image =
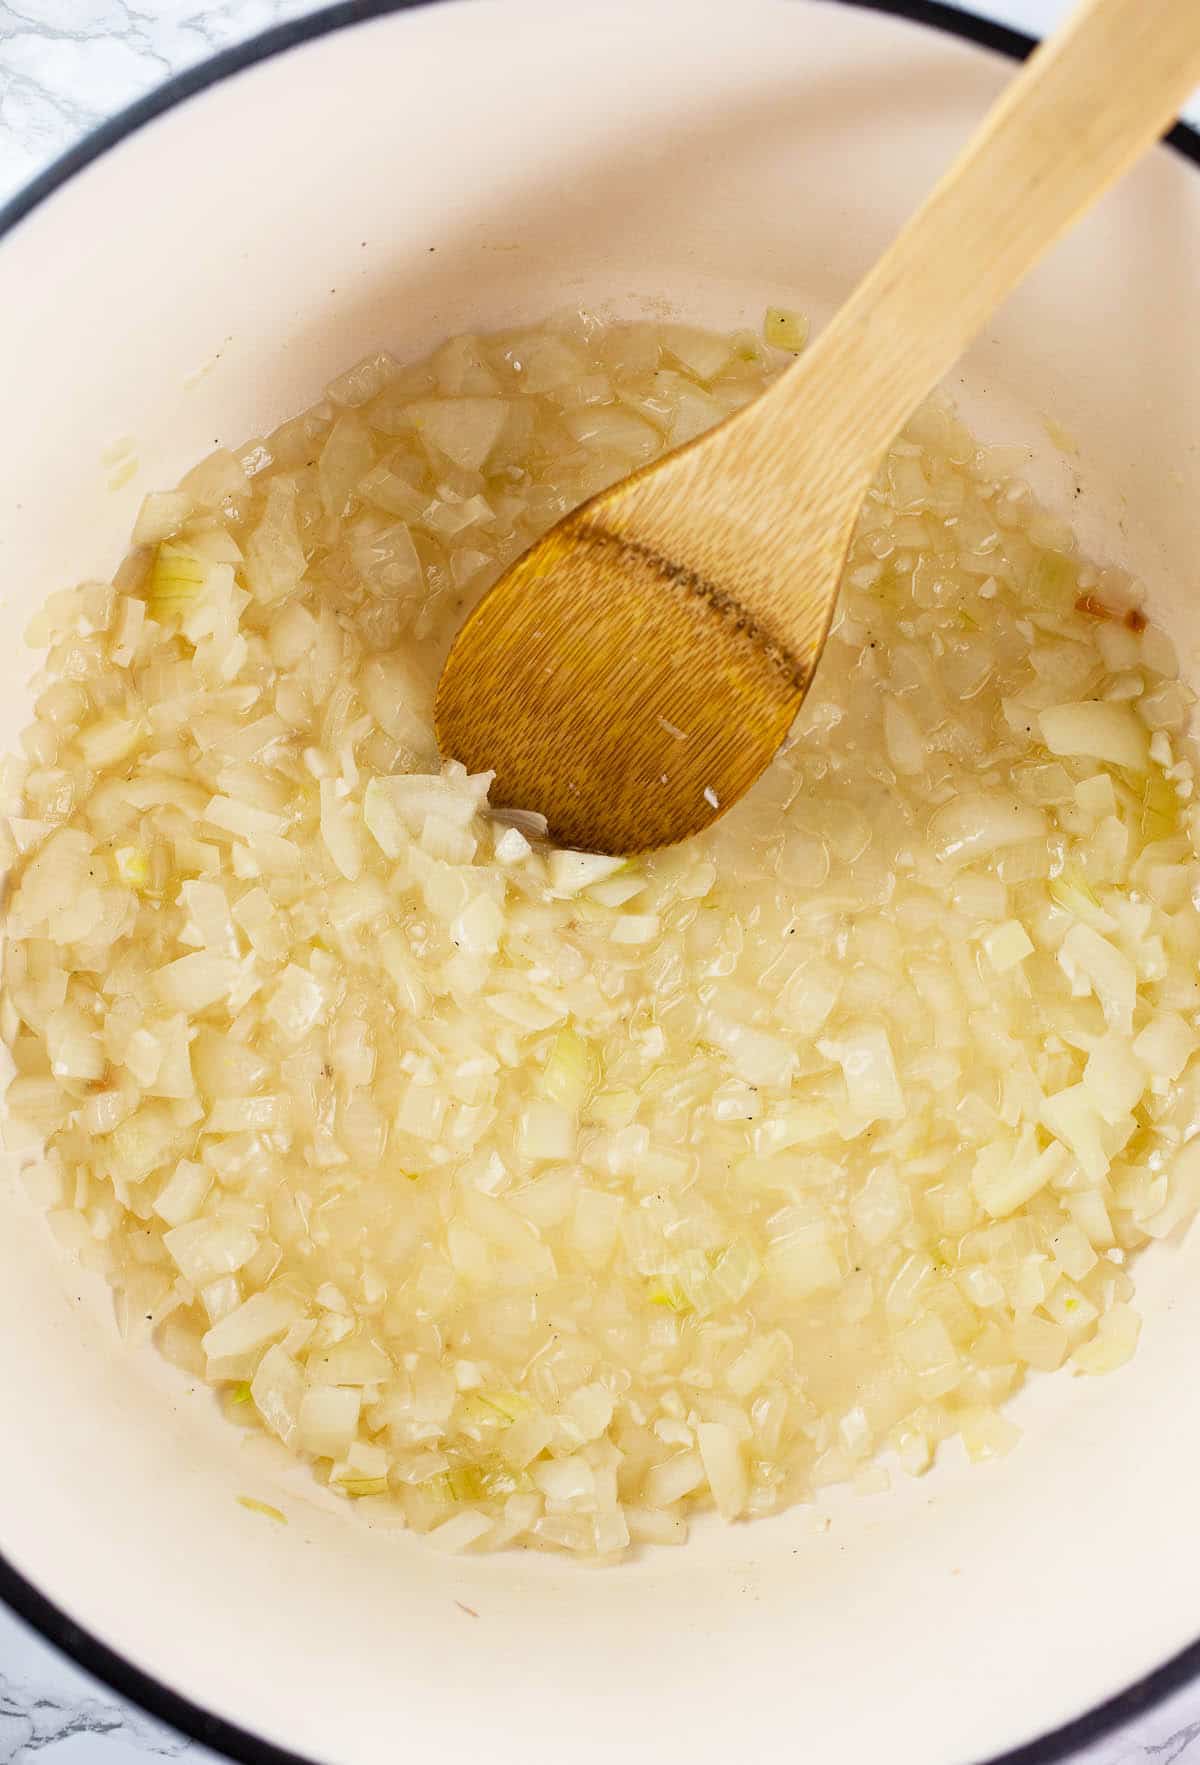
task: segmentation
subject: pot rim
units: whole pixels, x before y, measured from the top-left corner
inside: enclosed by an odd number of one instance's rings
[[[225,79],[289,49],[361,22],[437,4],[441,0],[339,0],[302,17],[276,25],[175,75],[88,133],[0,206],[0,242],[77,173],[161,115]],[[114,1651],[47,1598],[0,1553],[0,1601],[72,1662],[155,1719],[241,1765],[317,1765],[310,1760],[203,1709]],[[1200,1678],[1200,1637],[1165,1663],[1075,1719],[981,1765],[1054,1765],[1156,1706],[1181,1687]],[[840,4],[895,17],[942,32],[1014,60],[1025,60],[1037,46],[1037,38],[941,0],[834,0]],[[1162,142],[1200,170],[1200,129],[1177,122]]]

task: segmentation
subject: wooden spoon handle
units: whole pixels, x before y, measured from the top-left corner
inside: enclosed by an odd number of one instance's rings
[[[764,396],[649,471],[628,481],[606,504],[606,525],[711,582],[737,582],[739,613],[789,657],[797,677],[809,672],[819,655],[858,508],[893,437],[1031,265],[1164,129],[1200,78],[1200,0],[1084,0],[1062,29],[1031,57],[949,171],[808,351]]]
[[[1200,79],[1200,0],[1084,0],[1058,33],[1035,52],[966,148],[817,341],[810,355],[762,401],[791,426],[810,411],[814,379],[833,386],[847,420],[843,431],[865,455],[880,456],[917,404],[928,394],[1038,258],[1166,128]]]

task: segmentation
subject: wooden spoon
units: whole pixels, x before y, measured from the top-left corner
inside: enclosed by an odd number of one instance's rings
[[[760,398],[688,445],[588,501],[524,554],[488,593],[457,635],[439,683],[434,717],[441,750],[473,770],[495,769],[494,802],[543,812],[555,841],[583,849],[622,855],[676,842],[703,829],[754,782],[786,736],[821,654],[859,507],[896,432],[1034,262],[1164,129],[1200,78],[1200,0],[1085,0],[1060,32],[1034,53],[958,160],[809,351]]]

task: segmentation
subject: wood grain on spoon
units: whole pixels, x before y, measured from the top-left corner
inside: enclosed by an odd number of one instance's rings
[[[1030,58],[959,159],[806,355],[761,398],[692,443],[588,501],[519,559],[483,599],[455,640],[437,689],[436,728],[442,752],[476,770],[496,770],[492,801],[545,813],[553,839],[606,854],[651,849],[696,834],[741,795],[769,763],[795,716],[820,657],[858,510],[892,438],[1033,263],[1165,128],[1200,78],[1200,0],[1085,0],[1059,33]]]

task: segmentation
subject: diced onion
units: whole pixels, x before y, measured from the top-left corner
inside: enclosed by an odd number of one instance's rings
[[[1041,712],[1040,723],[1043,737],[1051,753],[1094,758],[1140,772],[1145,771],[1148,761],[1149,738],[1145,727],[1129,707],[1121,703],[1090,701],[1050,708]]]
[[[808,340],[809,326],[806,318],[792,309],[777,307],[767,307],[763,323],[763,334],[765,342],[776,347],[798,355],[803,350]]]
[[[415,366],[368,355],[271,435],[210,455],[179,488],[147,497],[116,580],[52,596],[31,631],[48,650],[21,759],[0,764],[9,888],[0,1032],[12,1056],[5,1143],[34,1161],[26,1181],[62,1247],[113,1282],[121,1332],[150,1334],[190,1379],[222,1387],[229,1416],[315,1466],[326,1491],[453,1552],[535,1547],[611,1561],[634,1545],[682,1543],[697,1512],[750,1520],[840,1481],[880,1500],[891,1468],[922,1475],[953,1435],[981,1462],[1017,1445],[1004,1403],[1030,1370],[1106,1374],[1136,1350],[1136,1252],[1179,1231],[1200,1209],[1199,816],[1187,723],[1193,700],[1135,582],[1087,562],[1019,480],[1025,450],[978,447],[943,402],[923,407],[894,446],[860,515],[828,644],[792,735],[758,784],[698,841],[629,859],[552,847],[544,818],[437,753],[433,708],[439,667],[462,617],[530,542],[599,489],[745,405],[809,336],[801,314],[773,306],[757,332],[720,336],[679,321],[607,326],[582,311],[503,335],[454,337]]]

